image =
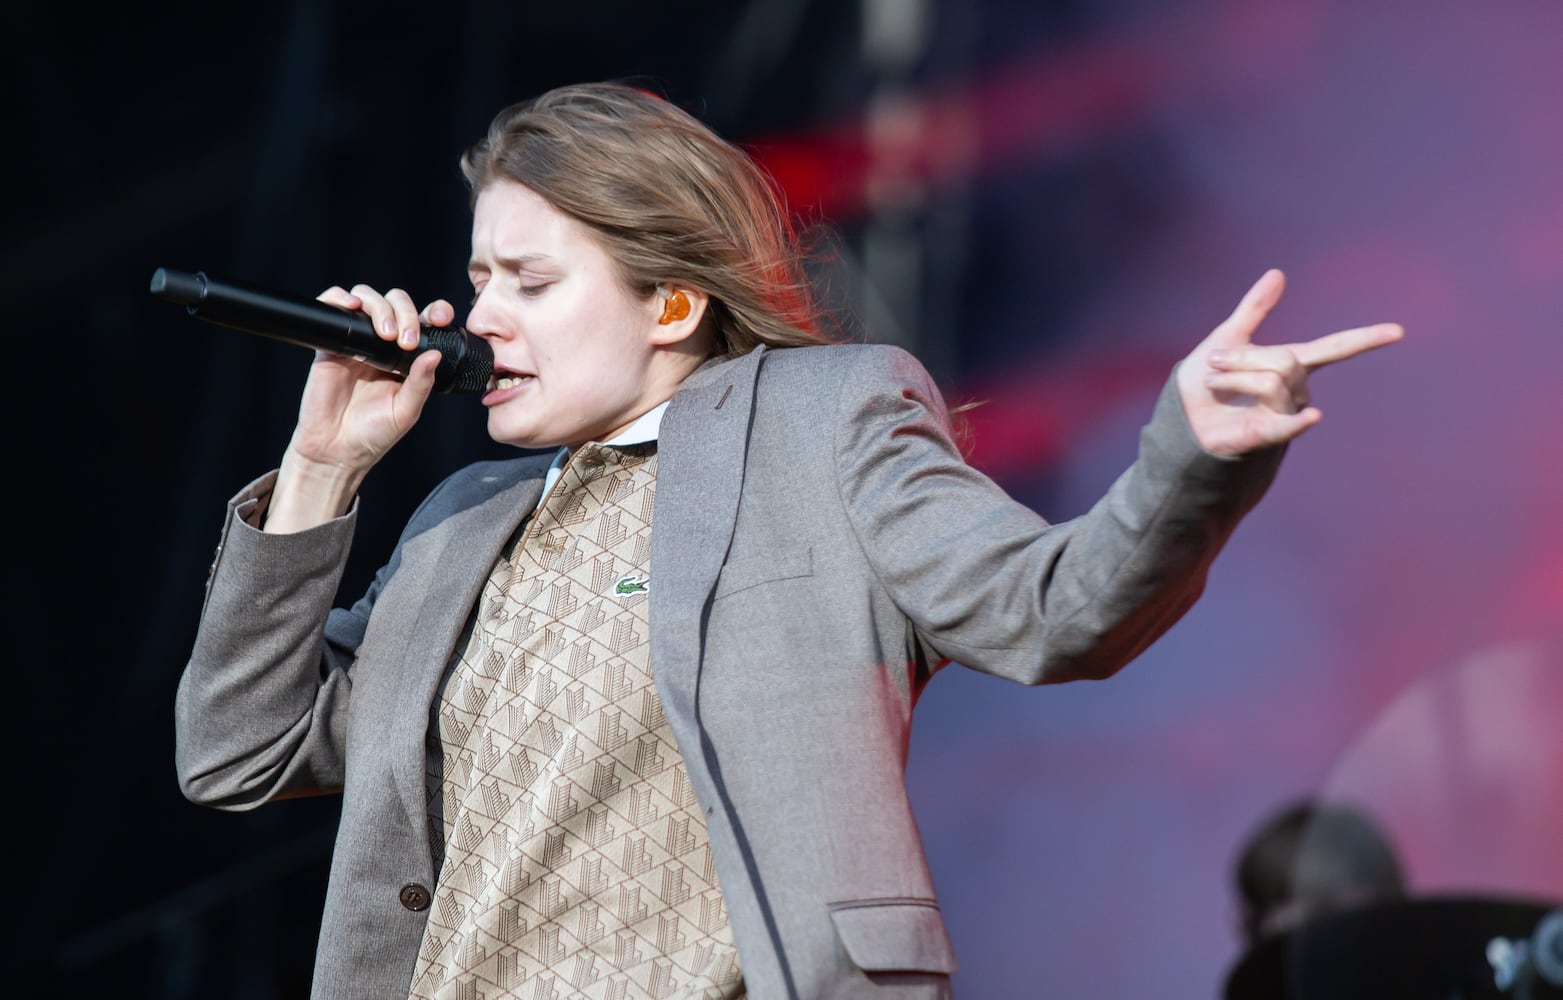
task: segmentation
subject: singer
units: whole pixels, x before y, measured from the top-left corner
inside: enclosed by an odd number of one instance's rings
[[[1269,487],[1287,444],[1321,419],[1307,392],[1313,371],[1401,339],[1400,326],[1379,323],[1282,346],[1252,340],[1284,289],[1281,272],[1268,270],[1173,370],[1148,409],[1138,458],[1087,514],[1052,524],[964,462],[939,390],[912,355],[888,346],[839,343],[813,301],[787,215],[754,162],[673,103],[630,86],[607,83],[563,87],[503,110],[461,160],[473,206],[468,332],[492,346],[494,375],[481,399],[493,439],[546,453],[455,470],[418,508],[367,592],[350,606],[332,607],[369,469],[414,426],[432,390],[439,351],[419,353],[403,377],[336,354],[317,354],[281,464],[231,499],[176,706],[178,779],[191,801],[231,811],[323,792],[344,795],[314,973],[313,997],[929,998],[949,996],[955,961],[903,782],[912,707],[934,672],[952,662],[1030,686],[1113,675],[1160,636],[1196,601],[1217,551]],[[383,339],[415,348],[421,326],[455,324],[454,305],[360,285],[323,291],[321,301],[368,316]]]

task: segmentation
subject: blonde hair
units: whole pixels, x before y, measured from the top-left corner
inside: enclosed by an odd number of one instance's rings
[[[716,355],[742,355],[762,343],[774,348],[828,343],[804,264],[806,256],[774,181],[747,154],[667,99],[626,83],[604,82],[561,87],[503,109],[493,120],[486,136],[466,151],[460,163],[474,202],[485,187],[498,180],[516,181],[544,198],[560,211],[590,228],[616,263],[626,288],[648,296],[660,284],[697,288],[709,295],[708,319]]]

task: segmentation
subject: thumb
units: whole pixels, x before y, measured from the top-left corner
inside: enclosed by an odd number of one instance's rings
[[[393,419],[400,433],[405,434],[418,419],[433,390],[436,379],[436,373],[441,356],[439,350],[428,350],[414,359],[399,389],[393,397]]]

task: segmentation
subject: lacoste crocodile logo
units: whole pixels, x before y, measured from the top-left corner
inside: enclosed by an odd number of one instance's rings
[[[629,595],[647,593],[649,588],[649,577],[642,577],[631,574],[620,578],[616,583],[614,592],[618,595]]]

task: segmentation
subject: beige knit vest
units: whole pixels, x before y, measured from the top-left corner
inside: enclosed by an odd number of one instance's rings
[[[410,993],[412,1000],[531,1000],[679,998],[729,1000],[745,995],[702,815],[651,679],[647,616],[656,453],[654,443],[619,447],[588,444],[580,448],[485,585],[463,649],[446,671],[432,719],[428,782],[430,837],[445,852]]]

